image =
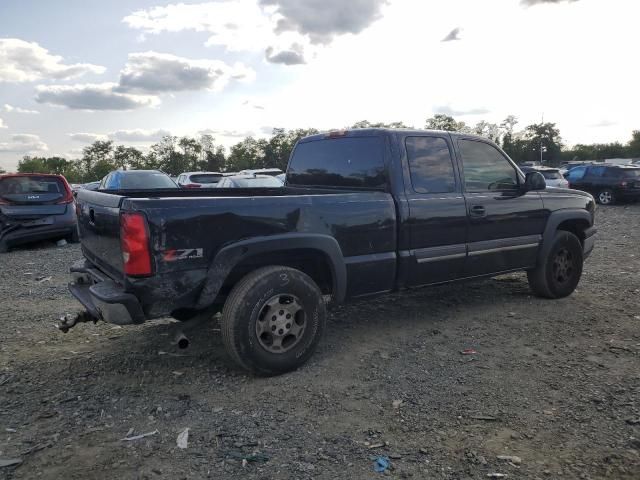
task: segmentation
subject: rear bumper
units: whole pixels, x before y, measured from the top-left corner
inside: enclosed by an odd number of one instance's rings
[[[20,207],[15,207],[10,213],[5,207],[0,214],[0,243],[8,247],[11,247],[27,243],[70,236],[76,231],[77,227],[76,215],[72,204],[65,206],[64,212],[60,214],[40,215],[32,215],[31,218],[20,217]],[[29,215],[28,212],[23,215]]]
[[[585,237],[583,245],[583,257],[586,259],[591,253],[594,247],[595,243],[595,236],[598,230],[594,227],[589,227],[585,232]]]
[[[81,303],[92,317],[117,325],[140,324],[146,320],[139,300],[132,294],[126,293],[122,287],[95,268],[89,265],[84,260],[74,264],[71,268],[73,280],[69,285],[69,289],[74,297]]]
[[[11,247],[23,244],[45,240],[53,238],[64,237],[72,235],[75,229],[77,228],[75,224],[64,226],[54,224],[38,227],[26,228],[20,227],[5,234],[0,237],[0,241],[8,247]]]

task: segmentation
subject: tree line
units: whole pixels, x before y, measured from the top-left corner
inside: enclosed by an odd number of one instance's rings
[[[115,145],[113,141],[98,140],[84,148],[80,159],[68,159],[57,156],[48,157],[25,156],[18,162],[18,173],[48,173],[63,174],[71,183],[82,183],[101,179],[109,172],[120,168],[133,169],[158,169],[174,176],[187,171],[217,171],[226,172],[257,168],[276,167],[284,170],[295,143],[305,136],[320,132],[314,128],[289,130],[275,128],[268,139],[259,139],[249,136],[232,146],[228,151],[210,135],[202,135],[196,138],[188,137],[165,136],[146,152],[131,146]],[[640,158],[640,130],[633,131],[631,140],[625,144],[617,143],[578,145],[566,149],[556,124],[550,122],[527,125],[524,129],[517,130],[518,119],[511,115],[499,124],[483,121],[470,125],[444,114],[438,114],[426,120],[424,128],[475,134],[488,138],[500,145],[511,158],[518,163],[540,160],[540,151],[545,164],[555,165],[568,160],[600,160],[608,158]],[[365,120],[355,123],[349,128],[414,128],[401,122],[385,123],[374,123]]]

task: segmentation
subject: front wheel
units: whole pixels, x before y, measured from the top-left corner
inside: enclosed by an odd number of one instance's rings
[[[549,251],[537,267],[527,272],[529,284],[535,294],[542,297],[555,299],[565,297],[571,294],[577,286],[581,277],[583,264],[583,252],[582,245],[577,237],[573,233],[561,230],[556,233]]]
[[[613,191],[609,189],[604,189],[598,193],[597,198],[598,203],[602,204],[603,205],[610,205],[614,204],[616,200]]]
[[[242,367],[260,375],[275,375],[296,369],[305,363],[314,352],[325,328],[326,311],[322,293],[314,281],[306,274],[296,269],[280,266],[271,266],[258,269],[244,277],[232,290],[224,306],[221,323],[221,330],[223,342],[230,356]]]

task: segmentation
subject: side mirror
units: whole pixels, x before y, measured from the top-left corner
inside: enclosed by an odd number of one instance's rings
[[[523,187],[525,192],[529,191],[533,191],[542,190],[546,189],[546,182],[544,177],[541,173],[537,172],[528,172],[526,176],[525,182]]]

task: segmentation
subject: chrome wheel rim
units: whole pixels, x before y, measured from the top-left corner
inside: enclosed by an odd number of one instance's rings
[[[282,354],[294,348],[301,341],[306,325],[306,315],[297,296],[286,294],[280,294],[272,297],[264,303],[256,320],[255,330],[258,341],[262,348],[271,353]]]
[[[554,280],[559,284],[564,284],[570,281],[575,271],[575,265],[574,256],[570,251],[564,248],[559,250],[554,259],[552,270]]]
[[[611,201],[612,197],[611,192],[607,191],[603,191],[605,192],[600,192],[599,197],[600,202],[603,204],[609,204]]]

